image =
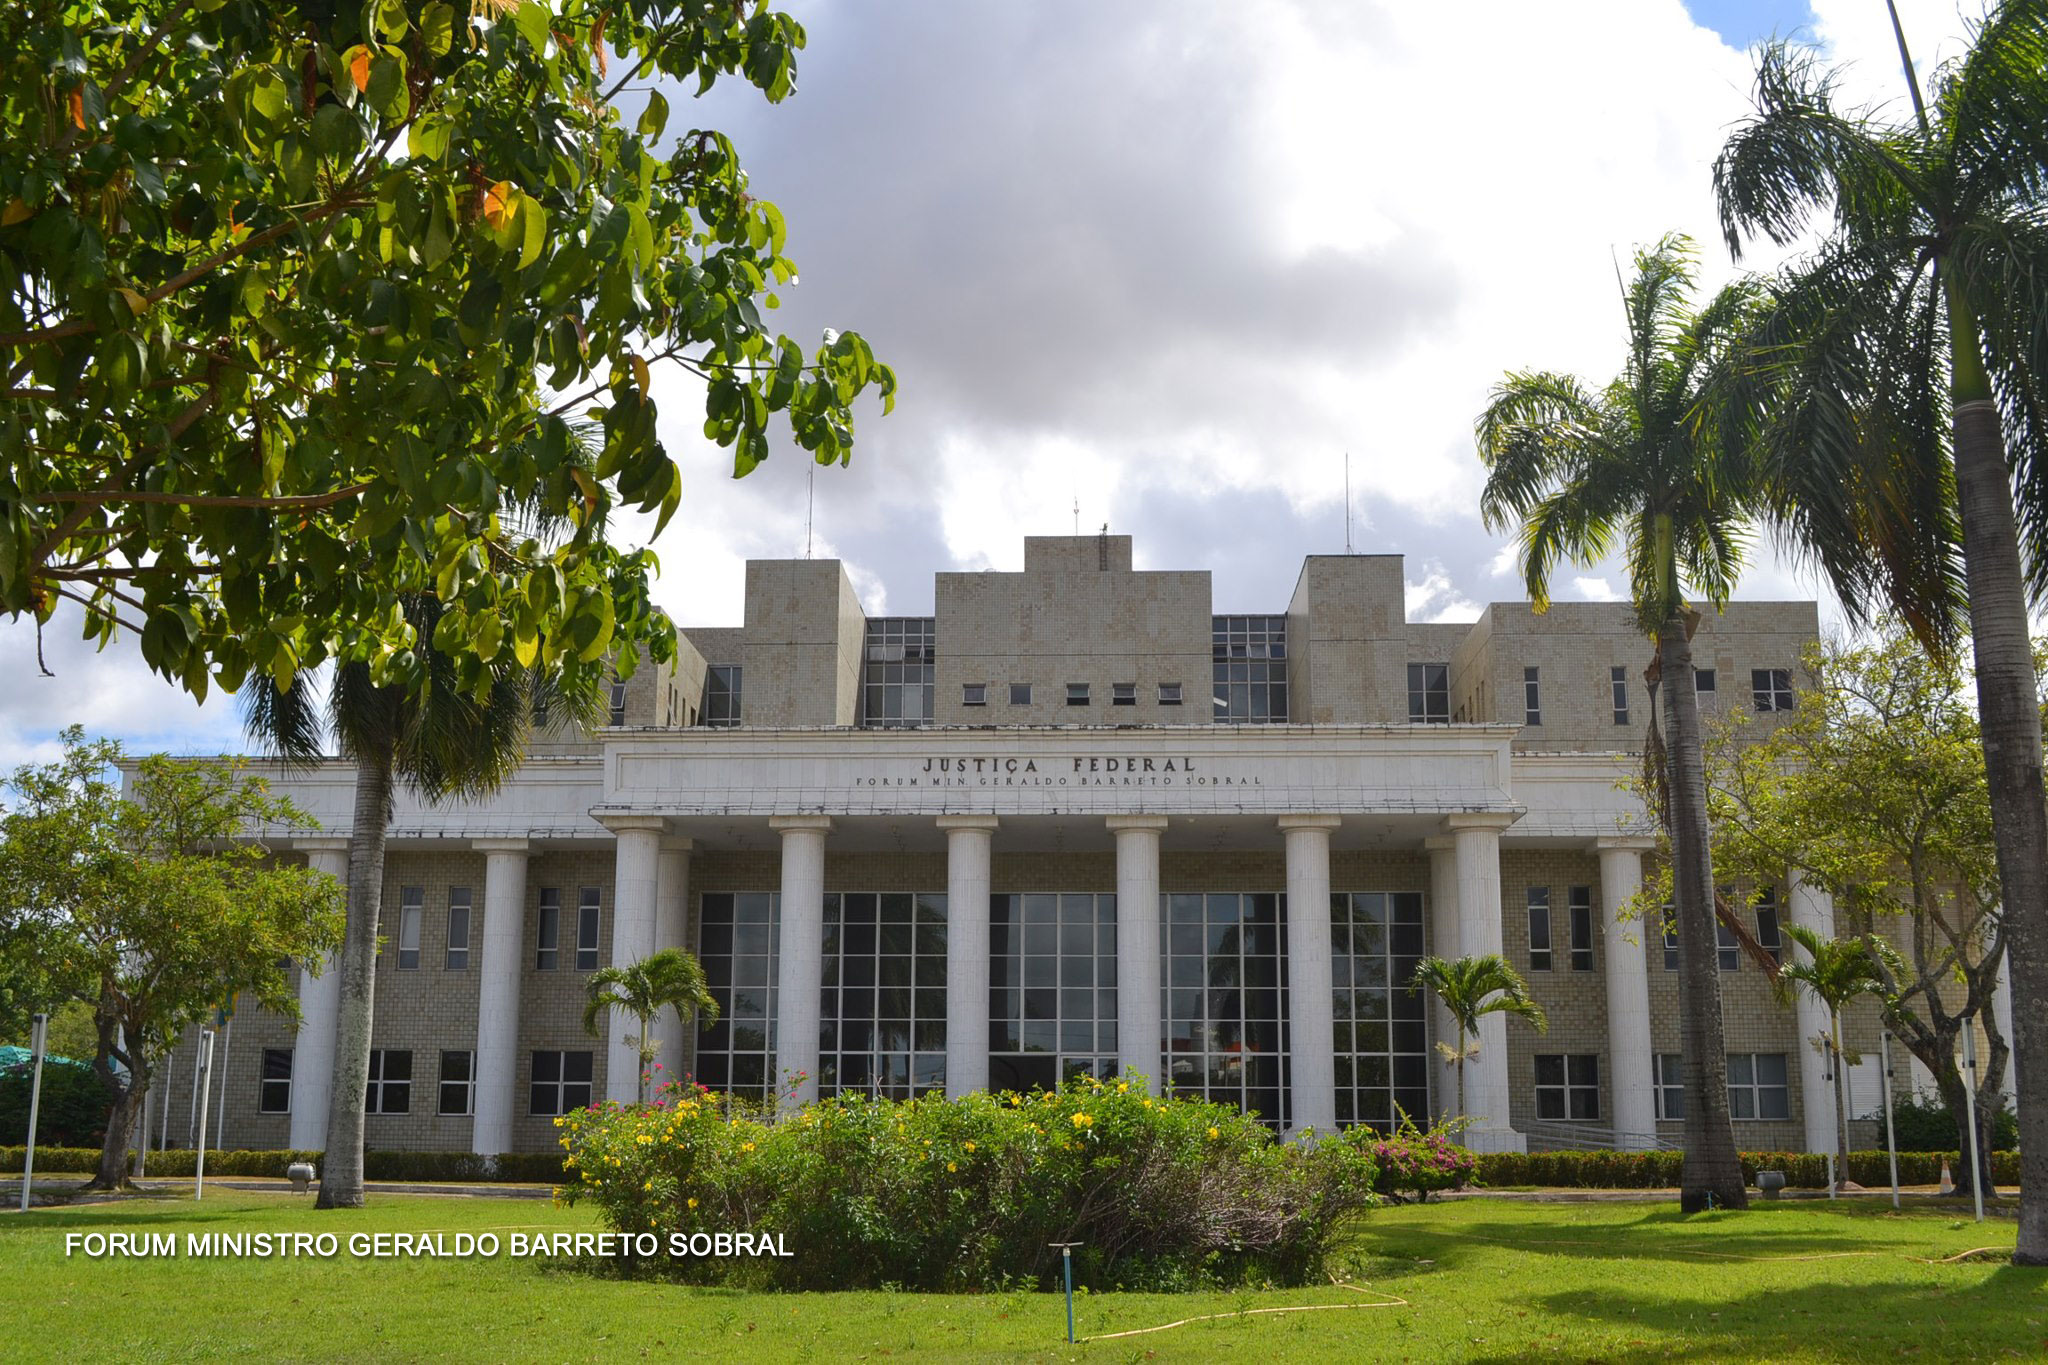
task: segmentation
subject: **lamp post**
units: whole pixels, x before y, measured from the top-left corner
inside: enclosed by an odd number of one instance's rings
[[[39,1115],[40,1086],[46,1049],[48,1014],[39,1012],[33,1016],[32,1048],[33,1054],[32,1086],[20,1208],[25,1213],[30,1208],[33,1167]]]
[[[1889,1048],[1889,1030],[1880,1030],[1882,1080],[1888,1157],[1892,1189],[1892,1200],[1895,1210],[1900,1207],[1900,1192],[1893,1112],[1893,1071]]]
[[[204,1029],[200,1035],[197,1064],[200,1089],[197,1108],[197,1135],[195,1155],[195,1200],[203,1199],[203,1187],[206,1141],[207,1102],[210,1092],[212,1050],[215,1035],[212,1029]]]
[[[1976,1108],[1977,1062],[1974,1035],[1974,1021],[1969,1021],[1963,1029],[1963,1050],[1965,1077],[1965,1095],[1968,1124],[1975,1221],[1983,1221],[1983,1172],[1981,1168],[1980,1147]]]

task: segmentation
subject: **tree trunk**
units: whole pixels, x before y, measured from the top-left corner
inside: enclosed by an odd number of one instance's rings
[[[1951,1068],[1945,1074],[1936,1073],[1936,1085],[1944,1103],[1948,1106],[1956,1128],[1958,1159],[1951,1171],[1957,1195],[1967,1196],[1972,1193],[1976,1168],[1971,1165],[1970,1151],[1974,1142],[1984,1178],[1983,1191],[1986,1197],[1996,1196],[1996,1187],[1991,1165],[1993,1114],[1985,1110],[1981,1091],[1978,1097],[1976,1133],[1970,1132],[1970,1116],[1965,1094],[1967,1083],[1959,1070]]]
[[[2013,1064],[2020,1098],[2021,1204],[2015,1263],[2048,1265],[2048,1016],[2048,800],[2044,800],[2042,739],[2023,570],[2000,421],[1983,365],[1976,321],[1950,280],[1949,293],[1954,396],[1953,445],[1978,698],[2013,991]]]
[[[1747,1208],[1747,1192],[1729,1116],[1721,982],[1719,978],[1713,879],[1707,820],[1704,759],[1691,650],[1684,617],[1676,612],[1663,623],[1659,638],[1665,713],[1675,913],[1679,940],[1681,1019],[1686,1097],[1681,1209],[1690,1213],[1710,1207]]]
[[[126,1087],[110,1105],[97,1171],[85,1188],[92,1190],[119,1190],[130,1185],[129,1142],[134,1133],[137,1115],[150,1084],[150,1071],[138,1048],[128,1075]],[[109,1067],[100,1079],[106,1084],[111,1071]],[[119,1082],[109,1084],[110,1091]]]
[[[341,980],[328,1128],[317,1208],[352,1208],[364,1205],[363,1172],[364,1120],[386,840],[392,789],[392,761],[388,752],[358,758],[350,839],[345,938],[338,960]]]

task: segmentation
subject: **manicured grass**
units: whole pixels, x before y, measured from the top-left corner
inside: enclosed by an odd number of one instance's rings
[[[1989,1259],[1927,1264],[1976,1247],[2011,1248],[2014,1226],[1864,1204],[1804,1203],[1682,1220],[1668,1205],[1538,1205],[1489,1200],[1378,1210],[1362,1219],[1353,1250],[1360,1287],[1187,1295],[1085,1294],[1076,1304],[1083,1336],[1214,1314],[1229,1316],[1164,1332],[1065,1346],[1058,1295],[759,1295],[617,1280],[540,1262],[396,1260],[65,1260],[66,1231],[199,1232],[232,1230],[308,1232],[597,1230],[589,1211],[521,1200],[391,1196],[362,1211],[317,1213],[306,1199],[216,1191],[201,1204],[164,1198],[0,1216],[1,1355],[28,1359],[209,1360],[399,1359],[606,1360],[679,1356],[746,1360],[941,1359],[1577,1360],[1641,1358],[1819,1360],[2035,1358],[2048,1351],[2048,1275]],[[1254,1315],[1244,1310],[1323,1304],[1355,1305],[1333,1311]]]

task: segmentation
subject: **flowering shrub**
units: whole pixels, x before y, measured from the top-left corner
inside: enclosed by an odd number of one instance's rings
[[[1408,1192],[1425,1201],[1430,1191],[1459,1188],[1472,1182],[1477,1170],[1477,1155],[1451,1140],[1458,1127],[1441,1124],[1420,1131],[1405,1114],[1395,1134],[1371,1141],[1370,1148],[1377,1172],[1375,1188],[1379,1194],[1397,1196]]]
[[[596,1202],[606,1222],[619,1232],[747,1232],[779,1234],[788,1258],[662,1259],[651,1268],[696,1280],[802,1289],[908,1288],[981,1289],[1022,1281],[1050,1284],[1060,1265],[1054,1242],[1076,1242],[1077,1271],[1097,1287],[1184,1288],[1210,1284],[1307,1282],[1320,1274],[1342,1220],[1373,1201],[1372,1133],[1360,1131],[1309,1144],[1285,1144],[1234,1107],[1152,1097],[1135,1076],[1113,1081],[1077,1079],[1058,1092],[889,1101],[839,1095],[777,1121],[728,1112],[724,1099],[697,1087],[668,1087],[647,1107],[606,1105],[562,1118],[566,1200]]]

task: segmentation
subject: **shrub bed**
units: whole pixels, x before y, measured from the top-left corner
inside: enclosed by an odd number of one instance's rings
[[[1094,1286],[1173,1290],[1220,1284],[1308,1282],[1320,1277],[1343,1219],[1374,1201],[1373,1133],[1361,1131],[1307,1145],[1282,1143],[1253,1119],[1226,1105],[1154,1099],[1134,1077],[1118,1081],[1077,1080],[1056,1093],[879,1101],[849,1095],[821,1101],[775,1124],[725,1115],[707,1092],[672,1087],[647,1108],[604,1106],[561,1119],[569,1202],[592,1201],[610,1227],[623,1232],[778,1233],[789,1255],[782,1258],[657,1258],[638,1269],[698,1281],[793,1289],[989,1289],[1019,1282],[1050,1284],[1058,1272],[1057,1242],[1075,1242],[1076,1271]]]
[[[1477,1157],[1477,1179],[1484,1185],[1630,1189],[1675,1187],[1680,1182],[1683,1154],[1675,1151],[1625,1152],[1595,1150],[1530,1153],[1486,1153]],[[1748,1152],[1740,1154],[1746,1181],[1754,1185],[1758,1170],[1773,1169],[1785,1172],[1788,1188],[1826,1188],[1827,1160],[1826,1154]],[[1957,1151],[1898,1154],[1900,1183],[1907,1185],[1937,1184],[1943,1159],[1950,1161],[1952,1173],[1963,1173]],[[1849,1153],[1849,1179],[1872,1188],[1891,1184],[1887,1154],[1881,1150]],[[1995,1185],[2017,1186],[2020,1171],[2017,1152],[1994,1152],[1991,1177]]]

